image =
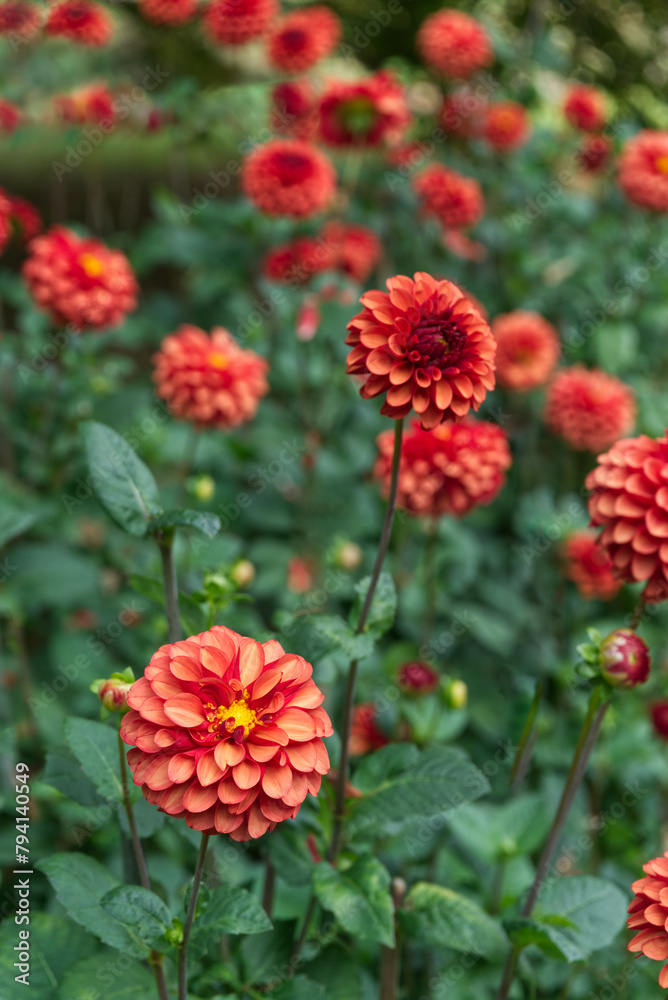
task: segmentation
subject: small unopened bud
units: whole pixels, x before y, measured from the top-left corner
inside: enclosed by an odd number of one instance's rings
[[[124,712],[128,710],[127,697],[131,684],[121,680],[112,678],[95,683],[99,684],[96,692],[104,707],[111,712]]]
[[[606,681],[614,687],[631,688],[643,683],[648,679],[651,664],[649,650],[646,643],[631,628],[620,628],[610,633],[602,642],[600,648],[600,660],[601,672]]]
[[[191,490],[193,495],[202,502],[208,502],[214,496],[215,490],[215,480],[209,475],[201,475],[194,478],[191,482]]]
[[[255,578],[256,572],[254,564],[249,559],[241,559],[233,566],[230,572],[230,576],[239,587],[244,588],[249,586]]]
[[[445,693],[447,702],[452,708],[461,710],[466,707],[468,700],[468,688],[465,682],[457,679],[452,681],[446,686]]]
[[[342,542],[336,554],[336,563],[343,569],[351,571],[358,568],[361,564],[363,552],[360,546],[352,541]]]
[[[436,670],[424,661],[411,661],[403,664],[398,671],[398,682],[400,687],[404,692],[412,694],[425,694],[435,690],[439,682],[439,675]]]

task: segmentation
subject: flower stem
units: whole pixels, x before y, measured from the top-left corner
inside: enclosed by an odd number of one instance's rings
[[[510,776],[512,790],[516,791],[522,783],[528,767],[535,739],[535,723],[543,693],[543,682],[539,679],[535,692],[520,739]]]
[[[203,832],[193,878],[193,883],[186,916],[183,927],[183,936],[179,951],[178,970],[178,1000],[187,1000],[187,955],[189,939],[196,908],[197,900],[203,874],[208,842],[210,835]]]
[[[178,586],[173,555],[173,531],[168,532],[162,531],[156,534],[162,562],[164,591],[170,643],[178,642],[182,637],[179,611]]]

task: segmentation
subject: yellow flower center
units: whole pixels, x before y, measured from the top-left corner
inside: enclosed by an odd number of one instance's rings
[[[209,356],[209,363],[214,369],[223,370],[228,366],[228,359],[226,355],[220,352],[212,352]]]
[[[663,155],[656,158],[655,165],[658,171],[663,174],[668,174],[668,155]]]
[[[87,275],[91,277],[97,277],[103,272],[104,268],[103,263],[95,255],[88,253],[82,253],[79,258],[79,263]]]
[[[207,719],[210,723],[208,731],[213,732],[219,729],[221,723],[231,736],[238,727],[243,727],[244,733],[244,738],[247,738],[251,730],[255,728],[258,720],[256,712],[247,705],[248,691],[243,691],[244,698],[233,702],[230,706],[221,706],[207,714]]]

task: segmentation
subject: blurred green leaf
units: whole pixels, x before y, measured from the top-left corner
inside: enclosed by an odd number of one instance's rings
[[[381,571],[363,632],[378,639],[391,628],[395,620],[397,608],[397,593],[393,578],[387,571]],[[371,581],[371,575],[361,580],[355,587],[356,597],[350,612],[349,621],[352,628],[357,629],[362,609]]]
[[[350,867],[341,872],[325,861],[316,866],[313,875],[313,884],[316,897],[322,906],[334,914],[341,926],[361,940],[377,941],[390,947],[394,945],[394,910],[390,889],[390,874],[378,859],[368,856],[359,859]]]
[[[162,528],[190,527],[195,529],[208,539],[212,539],[219,532],[221,525],[220,519],[215,513],[188,509],[171,509],[150,518],[147,531],[153,533]]]
[[[168,908],[158,896],[141,886],[121,885],[105,894],[100,901],[102,909],[139,936],[149,949],[161,951],[167,950],[168,946],[164,939],[165,932],[172,927],[172,918]]]
[[[64,733],[66,743],[79,762],[84,773],[94,784],[99,792],[105,800],[122,803],[118,734],[111,726],[95,721],[73,717],[65,720]]]
[[[448,948],[478,955],[492,957],[501,954],[508,945],[500,924],[470,899],[442,886],[420,881],[411,888],[400,911],[400,922],[409,936],[433,947]]]

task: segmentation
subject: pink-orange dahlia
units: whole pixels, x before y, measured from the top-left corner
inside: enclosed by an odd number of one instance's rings
[[[517,310],[496,317],[490,326],[497,343],[496,368],[498,384],[517,391],[527,391],[544,384],[556,365],[560,355],[561,347],[558,333],[552,325],[536,312]]]
[[[362,756],[390,743],[388,737],[380,728],[377,722],[377,709],[374,703],[362,703],[354,706],[348,747],[350,756]]]
[[[664,212],[668,211],[668,131],[644,130],[626,143],[619,161],[619,185],[628,199],[638,205],[655,211]]]
[[[566,562],[565,572],[568,579],[575,583],[580,594],[586,600],[600,599],[608,600],[615,596],[621,586],[621,581],[614,578],[612,571],[612,564],[609,554],[599,545],[596,533],[590,530],[579,530],[570,534],[563,545]]]
[[[13,103],[0,98],[0,131],[9,134],[15,131],[21,122],[22,116],[20,109]]]
[[[341,23],[337,15],[325,5],[316,4],[310,7],[300,8],[287,14],[273,22],[267,42],[269,61],[274,67],[288,73],[300,73],[310,68],[333,52],[341,39]]]
[[[111,249],[97,239],[80,237],[66,227],[56,226],[29,242],[28,250],[30,255],[23,266],[23,276],[38,307],[48,311],[56,323],[70,324],[78,330],[116,326],[124,320],[125,316],[136,308],[138,288],[132,268],[122,252]]]
[[[603,169],[609,162],[613,147],[612,140],[602,135],[588,135],[583,137],[582,141],[576,154],[577,162],[583,170],[593,173]]]
[[[636,411],[634,394],[628,386],[617,378],[597,369],[587,370],[580,364],[557,372],[548,389],[545,414],[546,422],[552,431],[561,437],[573,448],[597,453],[605,449],[632,430]]]
[[[174,333],[167,336],[153,359],[155,365],[154,380],[158,396],[166,401],[172,413],[178,418],[192,422],[201,427],[232,428],[250,420],[255,416],[260,400],[268,391],[266,376],[268,363],[253,351],[241,349],[228,331],[219,327],[214,329],[210,336],[198,327],[184,324]]]
[[[487,105],[482,119],[481,134],[492,147],[498,150],[509,150],[518,148],[528,140],[530,133],[530,125],[528,116],[524,106],[514,101],[499,101]]]
[[[394,419],[405,417],[413,409],[420,416],[423,428],[430,429],[446,419],[464,417],[470,409],[478,410],[487,393],[495,387],[494,362],[496,344],[488,325],[460,288],[446,280],[437,280],[423,272],[417,272],[413,279],[400,275],[387,280],[388,293],[371,289],[359,299],[365,308],[349,322],[346,343],[352,347],[347,360],[347,372],[364,380],[359,392],[364,399],[387,394],[380,412]]]
[[[148,801],[170,815],[185,819],[187,826],[208,833],[225,833],[238,842],[258,838],[283,820],[295,817],[308,793],[316,796],[330,764],[321,737],[333,734],[329,717],[321,706],[324,697],[312,679],[312,666],[299,655],[287,654],[276,640],[261,643],[216,625],[211,630],[162,647],[152,657],[143,677],[134,682],[126,698],[131,710],[123,719],[120,732],[124,742],[135,747],[126,754],[135,781]]]
[[[425,515],[435,517],[443,515],[462,517],[476,507],[493,502],[505,483],[505,473],[512,461],[506,435],[498,425],[469,418],[459,423],[445,422],[430,430],[423,430],[416,420],[404,436],[402,444],[397,503],[399,507],[416,516]],[[394,435],[392,430],[381,433],[377,440],[379,454],[373,475],[382,482],[385,495],[389,491]]]
[[[113,22],[107,10],[100,4],[87,0],[66,0],[51,7],[45,25],[45,31],[47,35],[63,37],[80,44],[100,47],[108,44],[113,34]]]
[[[263,35],[272,19],[277,15],[279,8],[278,0],[212,0],[205,9],[203,21],[205,29],[214,42],[231,45],[239,45]]]
[[[478,182],[438,163],[434,163],[428,166],[415,177],[412,186],[422,201],[426,211],[436,216],[445,228],[458,229],[475,225],[484,214],[484,202],[481,188]]]
[[[25,0],[8,0],[0,4],[0,35],[10,35],[25,42],[34,36],[40,28],[42,21],[42,10],[38,5]]]
[[[145,19],[154,23],[170,26],[180,25],[191,21],[197,12],[198,0],[139,0],[139,10]]]
[[[313,135],[318,126],[318,100],[315,90],[309,81],[305,78],[297,80],[281,82],[275,86],[272,92],[272,104],[269,117],[269,127],[274,133],[305,139]]]
[[[326,208],[332,199],[336,188],[336,173],[330,159],[314,146],[304,141],[289,139],[275,139],[254,149],[244,161],[242,169],[242,186],[245,193],[258,208],[268,214],[298,217],[312,216]]]
[[[642,435],[617,441],[608,452],[598,456],[598,466],[586,477],[585,484],[591,492],[588,503],[592,526],[604,528],[598,541],[611,557],[613,576],[630,583],[647,581],[642,596],[647,603],[655,603],[668,598],[668,469],[668,432],[663,438],[655,439]]]
[[[668,920],[668,852],[662,857],[656,858],[643,865],[644,877],[634,882],[631,887],[635,895],[628,908],[629,916],[627,920],[627,927],[637,932],[628,945],[628,950],[632,952],[640,952],[650,959],[665,962],[668,958],[668,931],[666,927]],[[665,965],[659,974],[659,986],[668,990],[668,965]]]
[[[493,59],[493,54],[488,36],[483,27],[473,18],[459,11],[445,8],[427,17],[421,26],[417,34],[416,42],[419,53],[426,64],[440,73],[453,79],[467,79],[476,71],[489,65]]]
[[[377,265],[381,251],[380,241],[374,232],[367,227],[354,225],[334,221],[329,223],[323,228],[322,237],[325,245],[331,247],[335,257],[334,264],[345,274],[360,283],[365,281]]]
[[[607,122],[607,109],[605,95],[596,88],[582,84],[574,84],[567,92],[563,108],[564,114],[567,119],[576,129],[586,132],[596,132],[601,130]]]
[[[319,126],[321,140],[332,147],[368,147],[398,143],[410,123],[411,119],[403,88],[390,71],[380,71],[367,79],[358,81],[332,81],[322,96],[319,108],[320,121]]]

